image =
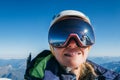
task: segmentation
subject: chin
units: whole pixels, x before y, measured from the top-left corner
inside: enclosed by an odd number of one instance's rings
[[[65,65],[68,67],[75,68],[80,66],[80,65],[84,63],[82,62],[73,62],[72,64],[72,62]]]

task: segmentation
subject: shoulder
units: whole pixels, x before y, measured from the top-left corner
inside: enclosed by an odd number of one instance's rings
[[[89,60],[86,61],[88,62],[92,65],[93,65],[95,71],[98,76],[98,78],[102,79],[103,80],[120,80],[120,74],[117,73],[113,71],[107,69]]]
[[[41,77],[43,77],[43,74],[44,72],[43,71],[44,71],[46,65],[48,60],[49,61],[51,59],[52,55],[51,52],[49,50],[45,50],[41,52],[32,61],[31,60],[26,60],[29,61],[29,64],[27,64],[26,71],[25,71],[25,75],[24,76],[25,79],[27,79],[27,80],[32,80],[33,77],[35,79],[37,80],[36,77],[40,79]],[[39,70],[41,70],[41,72],[38,75],[37,72],[39,72],[38,69],[39,68]],[[27,62],[28,63],[28,62]]]

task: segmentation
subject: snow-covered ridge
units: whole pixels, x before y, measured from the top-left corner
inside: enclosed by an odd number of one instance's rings
[[[0,80],[11,80],[13,79],[4,78],[0,78]]]

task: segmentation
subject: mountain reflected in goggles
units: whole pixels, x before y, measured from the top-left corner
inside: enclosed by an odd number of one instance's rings
[[[55,47],[65,47],[71,38],[74,38],[76,42],[78,45],[78,46],[85,47],[93,45],[95,43],[95,39],[93,29],[90,24],[80,19],[75,19],[71,18],[73,19],[67,19],[57,22],[51,26],[50,30],[49,31],[48,40],[49,44],[50,44]]]

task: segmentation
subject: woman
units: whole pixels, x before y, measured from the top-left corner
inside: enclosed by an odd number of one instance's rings
[[[25,77],[25,79],[30,80],[119,80],[119,75],[116,73],[108,70],[88,60],[87,61],[88,54],[92,46],[95,42],[95,38],[93,28],[88,17],[87,17],[82,13],[78,11],[72,10],[66,10],[64,11],[63,11],[55,17],[50,26],[48,37],[48,41],[50,46],[50,51],[44,50],[46,51],[41,52],[36,58],[31,61],[26,70]]]

